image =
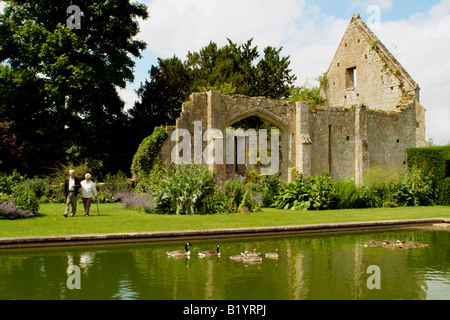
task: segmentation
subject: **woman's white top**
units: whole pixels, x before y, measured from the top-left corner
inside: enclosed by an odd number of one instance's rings
[[[81,197],[84,198],[92,198],[93,196],[97,196],[97,191],[95,185],[95,183],[91,180],[88,181],[84,180],[81,183]]]

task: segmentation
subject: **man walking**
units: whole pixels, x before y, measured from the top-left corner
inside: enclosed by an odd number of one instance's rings
[[[74,169],[69,171],[69,176],[66,180],[64,186],[65,195],[66,199],[66,206],[64,215],[66,218],[69,212],[70,206],[72,206],[72,211],[71,215],[72,217],[76,214],[77,206],[77,199],[78,191],[81,186],[80,181],[76,176],[75,178],[75,173]]]

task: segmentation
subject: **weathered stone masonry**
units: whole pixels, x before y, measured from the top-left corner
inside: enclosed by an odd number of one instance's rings
[[[257,116],[269,122],[280,130],[281,138],[281,153],[280,170],[287,181],[292,179],[294,171],[301,172],[306,176],[329,171],[334,178],[349,177],[360,183],[364,171],[371,167],[396,168],[402,167],[406,160],[406,148],[425,146],[425,109],[420,105],[419,98],[420,88],[365,24],[358,15],[354,15],[345,33],[326,75],[326,81],[321,93],[331,106],[319,106],[312,109],[306,102],[289,102],[275,101],[262,97],[228,96],[216,91],[192,94],[189,101],[183,104],[181,116],[177,120],[175,126],[168,127],[169,137],[160,151],[160,158],[170,161],[172,151],[178,144],[169,138],[175,129],[187,129],[193,137],[196,131],[203,135],[206,130],[212,128],[221,130],[225,136],[226,128],[238,121],[251,116]],[[226,180],[232,172],[228,165],[215,164],[210,167],[215,170],[219,180]],[[194,121],[202,121],[202,128],[194,128]],[[202,141],[202,150],[208,142]]]

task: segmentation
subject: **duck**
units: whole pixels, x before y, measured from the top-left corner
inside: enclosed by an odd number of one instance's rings
[[[258,257],[259,253],[258,255],[258,251],[255,247],[254,252],[250,252],[247,250],[243,251],[245,252],[240,254],[244,257]]]
[[[253,257],[244,257],[243,256],[242,261],[247,262],[262,262],[262,255],[260,252],[257,256]]]
[[[166,254],[170,257],[182,257],[186,256],[188,257],[190,256],[190,252],[188,248],[188,246],[192,246],[191,245],[188,241],[185,245],[185,250],[177,250],[169,252],[166,252]]]
[[[243,255],[241,254],[239,255],[230,256],[229,259],[237,261],[239,261],[243,259]]]
[[[203,258],[204,257],[210,257],[215,256],[220,257],[221,254],[219,250],[220,250],[221,245],[219,244],[217,247],[217,248],[216,252],[208,250],[207,251],[199,252],[198,253],[199,257]]]
[[[265,257],[271,259],[278,259],[279,257],[278,250],[277,248],[275,253],[265,253]]]

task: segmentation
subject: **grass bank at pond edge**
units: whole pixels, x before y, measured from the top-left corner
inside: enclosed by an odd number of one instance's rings
[[[96,206],[91,207],[91,217],[85,217],[81,205],[75,217],[63,217],[64,204],[49,204],[42,206],[38,217],[21,220],[0,220],[0,238],[15,237],[65,235],[106,233],[141,232],[214,229],[299,225],[329,223],[414,219],[437,218],[450,218],[450,207],[411,207],[389,208],[356,209],[301,212],[268,208],[256,213],[242,213],[222,215],[205,215],[189,216],[159,215],[149,214],[121,208],[121,204],[100,204],[100,216],[97,216]]]

